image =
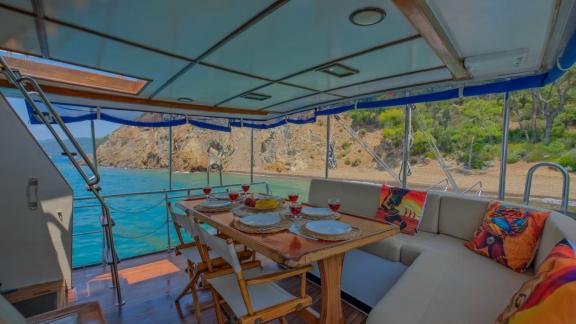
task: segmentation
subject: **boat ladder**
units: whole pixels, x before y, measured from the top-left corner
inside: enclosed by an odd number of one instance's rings
[[[86,153],[76,140],[65,123],[59,115],[44,92],[36,81],[32,77],[26,76],[22,76],[19,71],[13,69],[9,66],[4,58],[0,55],[0,71],[6,76],[7,80],[17,88],[23,96],[26,101],[33,110],[36,116],[48,129],[63,151],[63,155],[67,156],[72,164],[101,205],[103,214],[101,221],[104,231],[111,261],[109,262],[113,286],[115,289],[117,300],[117,307],[124,304],[120,285],[117,265],[118,259],[115,248],[112,230],[113,221],[111,216],[109,207],[100,193],[101,188],[99,187],[100,177],[96,168]],[[74,148],[70,149],[52,124],[56,123],[60,127],[66,138]],[[38,105],[38,101],[45,105],[47,112],[42,111]],[[90,177],[82,167],[81,164],[86,165],[91,175]],[[80,160],[76,160],[76,155],[80,155]]]
[[[563,185],[562,192],[561,209],[562,213],[567,214],[568,210],[569,197],[570,187],[570,179],[568,170],[562,166],[556,163],[548,162],[541,162],[534,165],[529,169],[527,174],[524,192],[523,199],[523,203],[527,205],[529,204],[533,176],[536,170],[542,167],[547,167],[555,169],[561,172],[563,177]]]

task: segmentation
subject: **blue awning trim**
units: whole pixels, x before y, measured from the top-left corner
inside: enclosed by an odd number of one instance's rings
[[[257,129],[268,129],[288,124],[303,124],[316,122],[316,117],[338,114],[354,109],[377,109],[396,106],[453,99],[460,97],[476,96],[542,87],[557,81],[576,60],[576,33],[574,33],[567,43],[555,66],[545,73],[497,81],[489,83],[458,88],[439,88],[429,93],[410,95],[405,97],[384,99],[380,96],[372,99],[366,99],[353,103],[347,102],[325,106],[314,106],[302,111],[280,116],[276,115],[266,120],[213,117],[158,113],[150,112],[143,119],[143,114],[148,112],[86,105],[59,103],[52,103],[65,123],[71,123],[99,119],[131,126],[148,127],[165,127],[183,125],[188,123],[197,127],[218,131],[230,132],[233,127],[245,127]],[[31,125],[41,123],[27,102],[27,108]],[[44,112],[48,110],[39,103],[40,109]]]

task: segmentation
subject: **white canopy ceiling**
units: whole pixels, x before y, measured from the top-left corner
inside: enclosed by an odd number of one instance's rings
[[[554,63],[574,29],[574,0],[412,0],[300,0],[286,1],[254,0],[248,1],[226,0],[195,1],[183,0],[162,1],[152,0],[48,0],[32,2],[28,0],[0,0],[0,48],[142,79],[149,81],[145,88],[133,97],[172,102],[183,97],[193,99],[193,104],[214,107],[213,114],[220,115],[218,107],[239,108],[239,116],[254,111],[282,114],[316,105],[392,91],[406,91],[416,87],[449,83],[453,85],[475,83],[515,76],[536,74],[549,69]],[[367,7],[381,8],[387,14],[381,22],[371,26],[357,26],[350,21],[351,12]],[[356,70],[356,74],[339,78],[317,70],[336,62]],[[242,98],[247,92],[265,95],[265,101]],[[134,108],[140,105],[115,103],[120,108]],[[462,65],[465,74],[460,76],[453,62]],[[85,98],[67,98],[73,102],[91,101]]]

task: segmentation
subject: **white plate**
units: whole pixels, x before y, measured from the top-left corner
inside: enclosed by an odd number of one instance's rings
[[[306,229],[312,232],[323,235],[340,235],[345,234],[351,231],[352,227],[348,224],[339,221],[331,220],[322,220],[320,221],[312,221],[305,224]]]
[[[230,206],[232,203],[230,201],[218,200],[207,200],[203,202],[198,205],[205,208],[224,208]]]
[[[302,209],[302,214],[314,217],[329,217],[334,215],[334,213],[331,209],[327,208],[306,207]]]
[[[253,227],[262,227],[271,226],[280,223],[281,219],[277,213],[260,213],[258,214],[254,214],[243,217],[239,221],[245,225]]]
[[[229,196],[227,192],[222,192],[220,193],[214,193],[209,196],[213,199],[222,200],[229,200]]]

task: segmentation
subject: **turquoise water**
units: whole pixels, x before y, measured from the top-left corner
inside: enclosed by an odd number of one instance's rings
[[[115,223],[114,236],[118,254],[121,259],[166,249],[168,245],[164,194],[124,197],[107,199]],[[74,212],[73,266],[78,267],[98,263],[102,261],[102,237],[100,223],[100,208],[95,200],[75,201]],[[100,167],[102,194],[107,195],[121,193],[163,190],[168,188],[169,174],[167,170],[147,170]],[[300,178],[268,177],[256,176],[254,182],[268,181],[273,194],[286,195],[295,191],[305,198],[308,194],[309,180]],[[73,189],[75,197],[90,197],[91,193],[86,188],[82,180],[65,157],[54,157],[54,161]],[[206,181],[206,173],[173,173],[174,189],[205,186]],[[249,175],[223,174],[223,184],[236,184],[249,182]],[[178,242],[172,225],[170,223],[171,246]],[[265,192],[265,185],[254,185],[251,191]],[[172,201],[178,201],[184,193],[175,193],[168,198]],[[217,181],[217,175],[211,178],[213,186]],[[191,194],[201,194],[200,190]]]

